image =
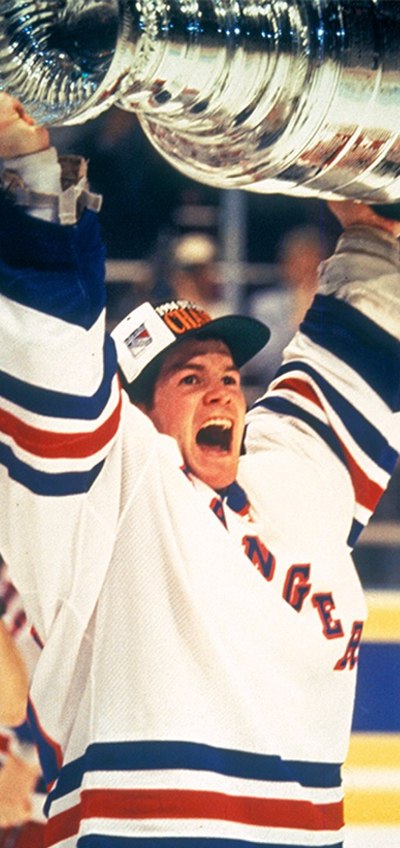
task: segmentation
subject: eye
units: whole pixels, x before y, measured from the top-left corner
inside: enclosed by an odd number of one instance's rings
[[[198,383],[199,383],[199,379],[198,375],[194,373],[190,373],[182,377],[179,381],[179,385],[194,385]]]
[[[240,384],[240,380],[238,376],[237,375],[227,374],[222,379],[223,384],[226,385],[234,385],[239,386]]]

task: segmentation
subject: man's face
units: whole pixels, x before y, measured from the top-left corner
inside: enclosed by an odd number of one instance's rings
[[[220,340],[187,339],[166,356],[155,386],[153,407],[145,410],[158,430],[175,438],[179,446],[186,464],[197,477],[215,489],[222,488],[235,481],[243,433],[246,404],[240,383],[240,376],[227,346]]]

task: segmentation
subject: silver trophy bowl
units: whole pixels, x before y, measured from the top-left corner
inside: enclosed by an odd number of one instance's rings
[[[134,112],[151,142],[170,163],[191,178],[222,188],[244,188],[253,191],[335,199],[354,198],[373,204],[389,204],[400,199],[400,0],[215,0],[2,0],[0,11],[0,88],[19,98],[37,121],[50,125],[85,122],[113,104]]]

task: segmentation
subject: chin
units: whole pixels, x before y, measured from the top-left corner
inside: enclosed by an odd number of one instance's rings
[[[237,473],[237,467],[224,470],[212,469],[208,471],[204,469],[199,469],[195,472],[200,479],[214,489],[218,490],[226,487],[235,481]]]

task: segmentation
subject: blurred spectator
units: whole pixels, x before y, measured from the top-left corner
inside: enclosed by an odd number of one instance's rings
[[[317,284],[317,270],[320,263],[328,254],[328,246],[319,229],[309,224],[289,230],[278,244],[276,262],[277,277],[276,283],[253,294],[249,301],[248,313],[266,323],[271,328],[271,339],[267,348],[254,358],[248,368],[248,375],[263,387],[273,378],[281,363],[284,349],[294,334],[314,296]]]
[[[159,281],[153,292],[152,299],[157,301],[172,298],[192,301],[200,305],[212,316],[216,317],[227,312],[227,305],[223,295],[223,283],[218,263],[218,243],[214,237],[201,231],[193,231],[177,237],[169,239],[166,243],[163,261],[159,261]]]

